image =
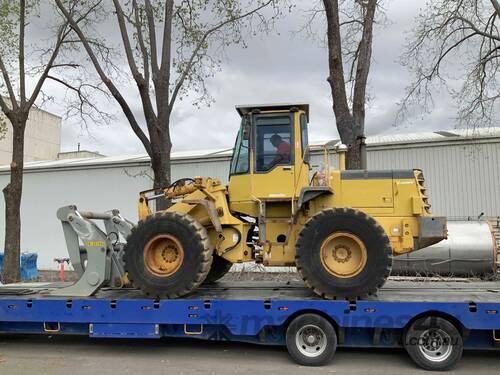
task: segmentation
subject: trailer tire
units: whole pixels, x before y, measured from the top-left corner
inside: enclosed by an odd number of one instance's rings
[[[463,339],[458,329],[449,321],[440,317],[430,316],[416,320],[407,330],[403,342],[404,347],[413,361],[420,367],[426,370],[433,371],[447,371],[454,367],[462,357],[463,349]]]
[[[233,263],[218,255],[214,253],[213,257],[213,261],[209,272],[204,282],[206,284],[214,283],[226,275],[230,270],[233,264]]]
[[[319,315],[310,313],[301,315],[292,320],[288,326],[286,332],[286,343],[287,349],[292,359],[301,365],[308,366],[322,366],[328,364],[334,357],[337,347],[337,336],[334,328],[331,323]]]
[[[142,221],[132,231],[125,246],[123,259],[125,269],[132,284],[149,296],[157,298],[177,298],[185,295],[196,289],[205,279],[209,273],[213,257],[213,249],[211,245],[205,228],[189,215],[175,212],[161,212]]]
[[[389,239],[384,230],[373,218],[361,211],[350,208],[325,209],[308,220],[299,234],[296,246],[296,264],[299,272],[307,286],[317,294],[327,299],[342,298],[350,299],[362,298],[375,293],[383,285],[390,274],[392,266],[392,250]]]

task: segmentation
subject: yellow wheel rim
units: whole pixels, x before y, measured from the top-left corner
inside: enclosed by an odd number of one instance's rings
[[[340,278],[349,278],[357,275],[365,268],[367,261],[367,251],[365,245],[356,235],[345,232],[336,232],[329,236],[323,243],[320,250],[320,256],[323,267],[331,274]]]
[[[148,271],[159,277],[167,277],[177,272],[182,264],[184,256],[184,251],[182,246],[176,238],[170,235],[162,234],[154,237],[144,246],[144,263]]]

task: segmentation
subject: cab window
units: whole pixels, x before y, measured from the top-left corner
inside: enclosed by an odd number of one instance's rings
[[[293,161],[292,121],[290,115],[278,116],[274,115],[272,116],[257,116],[255,121],[256,125],[256,172],[265,172],[270,170],[277,165],[290,165]]]
[[[230,173],[231,175],[236,174],[243,174],[249,172],[249,143],[248,139],[243,139],[243,125],[238,134],[233,152],[233,157],[232,157]]]

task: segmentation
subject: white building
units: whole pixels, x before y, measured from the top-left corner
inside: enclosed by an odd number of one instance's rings
[[[136,208],[139,191],[150,188],[152,184],[148,157],[144,155],[122,156],[35,162],[26,164],[22,208],[22,250],[39,252],[39,268],[44,269],[55,269],[54,257],[67,257],[66,248],[61,226],[56,217],[56,210],[61,206],[73,204],[84,210],[103,211],[118,207],[126,218],[137,220]],[[489,216],[500,215],[500,128],[490,128],[470,135],[463,131],[433,132],[402,135],[367,137],[368,169],[401,169],[420,168],[424,170],[434,214],[452,217],[475,217],[482,213]],[[232,150],[206,151],[173,153],[172,179],[196,176],[213,176],[227,182]],[[0,167],[0,188],[6,185],[9,176],[8,166]],[[0,215],[0,243],[3,243],[4,215]],[[316,154],[312,159],[313,166],[321,162],[321,156]],[[3,211],[3,200],[0,199],[0,211]],[[336,166],[335,160],[332,156],[332,165]]]
[[[61,138],[61,125],[62,121],[61,117],[57,116],[45,111],[35,108],[33,108],[30,112],[26,127],[25,136],[25,162],[45,160],[52,160],[56,159],[60,150]],[[2,113],[2,117],[7,123],[7,131],[4,138],[0,140],[0,165],[10,164],[12,156],[12,126]]]

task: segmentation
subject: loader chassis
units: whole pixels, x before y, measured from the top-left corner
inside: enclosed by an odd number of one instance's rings
[[[297,266],[305,282],[319,294],[327,298],[344,297],[358,297],[373,293],[382,285],[390,272],[392,255],[404,254],[446,239],[446,219],[432,216],[422,173],[419,169],[382,171],[344,170],[346,146],[323,147],[324,163],[321,169],[312,175],[307,130],[309,106],[299,105],[268,105],[236,107],[242,119],[231,162],[229,183],[227,188],[217,179],[199,177],[177,181],[155,197],[168,198],[170,207],[165,210],[153,213],[150,192],[141,193],[139,205],[140,220],[176,213],[188,215],[205,228],[215,255],[232,263],[256,261],[268,266]],[[330,151],[338,152],[339,169],[330,169]],[[349,279],[353,281],[353,288],[339,288],[336,282],[345,285]],[[125,251],[125,259],[128,252],[145,250],[128,246]],[[317,272],[324,273],[323,279],[314,281]],[[147,232],[139,223],[138,232]],[[320,234],[315,226],[325,229]],[[301,242],[301,238],[307,238],[309,243]],[[258,233],[258,241],[252,240]]]

